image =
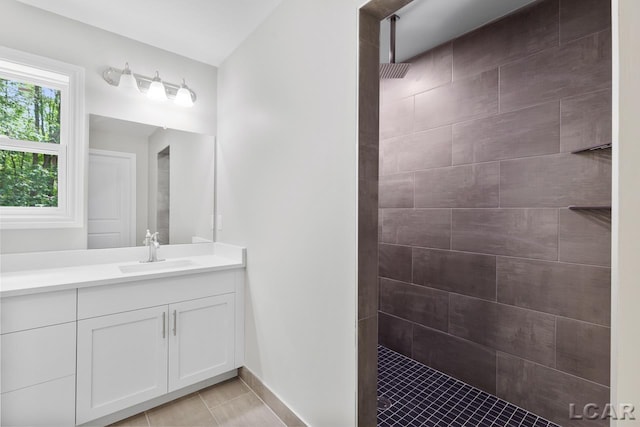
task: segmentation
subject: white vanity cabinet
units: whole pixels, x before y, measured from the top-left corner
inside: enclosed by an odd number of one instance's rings
[[[98,418],[165,394],[167,390],[167,357],[168,343],[166,328],[167,306],[144,309],[78,321],[78,371],[77,420],[78,424]]]
[[[243,310],[237,306],[241,282],[241,271],[229,271],[172,277],[78,290],[77,411],[76,424],[83,424],[181,389],[235,369],[242,364],[240,337],[242,321],[237,318]]]
[[[171,322],[169,338],[168,391],[170,392],[234,369],[234,311],[235,298],[233,293],[183,302],[170,305],[168,318]]]
[[[2,298],[0,312],[2,317],[1,326],[1,413],[0,426],[71,426],[75,425],[76,321],[76,289],[61,291]]]

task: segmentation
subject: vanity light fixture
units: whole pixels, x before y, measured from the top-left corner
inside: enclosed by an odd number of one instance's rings
[[[125,63],[125,67],[122,73],[120,78],[118,87],[124,90],[132,90],[136,92],[139,92],[138,82],[132,73],[129,67],[129,63]]]
[[[193,107],[193,100],[191,96],[191,92],[185,82],[184,78],[181,85],[176,94],[175,101],[176,104],[185,107]]]
[[[156,100],[171,100],[177,105],[184,107],[192,107],[196,99],[196,93],[187,86],[184,79],[180,85],[175,84],[164,81],[160,78],[158,70],[153,78],[134,73],[131,70],[127,62],[124,69],[118,69],[111,67],[107,67],[103,73],[103,79],[110,85],[134,92],[139,92],[146,95],[150,98]]]
[[[157,70],[147,92],[148,97],[153,100],[159,101],[168,100],[165,87],[162,81],[159,76],[159,72]]]

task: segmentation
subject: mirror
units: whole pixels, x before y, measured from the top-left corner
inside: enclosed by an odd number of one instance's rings
[[[148,125],[90,114],[88,182],[88,249],[141,246],[147,229],[158,232],[160,244],[175,244],[213,241],[215,137]]]

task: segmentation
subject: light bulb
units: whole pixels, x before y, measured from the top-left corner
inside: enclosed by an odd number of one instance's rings
[[[184,107],[193,107],[193,101],[191,93],[186,84],[184,78],[181,86],[177,92],[174,102],[178,105]]]
[[[155,76],[150,85],[148,90],[147,95],[150,99],[161,101],[163,100],[167,100],[166,89],[160,78],[157,70]]]
[[[139,92],[139,88],[137,80],[131,71],[127,62],[123,71],[121,75],[118,87],[124,90],[131,91]]]

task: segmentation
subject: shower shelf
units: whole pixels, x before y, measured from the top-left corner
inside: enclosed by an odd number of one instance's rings
[[[568,207],[568,209],[573,210],[611,210],[611,206],[580,206],[572,205]]]
[[[575,154],[586,152],[606,149],[608,149],[612,147],[612,143],[604,143],[606,144],[602,144],[577,150],[570,153]]]

